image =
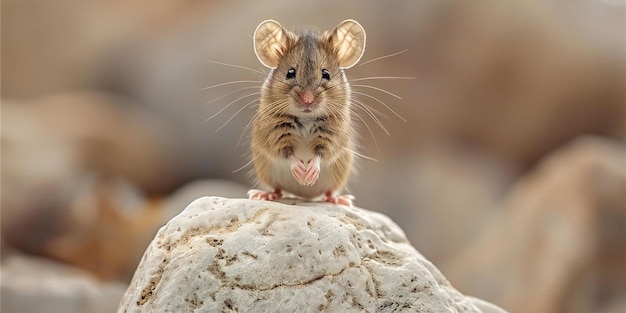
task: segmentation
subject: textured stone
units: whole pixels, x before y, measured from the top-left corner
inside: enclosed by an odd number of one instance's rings
[[[505,312],[483,301],[463,295],[453,288],[432,263],[427,260],[409,244],[402,230],[386,216],[361,209],[315,203],[289,205],[285,203],[206,197],[195,201],[160,230],[148,248],[119,307],[117,312],[319,312]]]

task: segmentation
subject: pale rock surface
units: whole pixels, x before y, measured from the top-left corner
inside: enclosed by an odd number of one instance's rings
[[[474,298],[464,296],[451,286],[436,267],[410,245],[401,229],[386,216],[361,209],[317,203],[291,204],[274,202],[206,197],[195,201],[160,230],[148,248],[119,307],[118,312],[386,312],[505,312],[496,306]]]

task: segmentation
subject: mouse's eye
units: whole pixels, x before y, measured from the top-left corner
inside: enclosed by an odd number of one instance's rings
[[[294,68],[290,68],[287,72],[286,78],[289,79],[295,78],[296,74],[296,70]]]
[[[322,69],[322,78],[326,80],[330,80],[330,74],[328,70],[324,69]]]

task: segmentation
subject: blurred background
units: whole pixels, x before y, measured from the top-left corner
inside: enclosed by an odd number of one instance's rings
[[[350,79],[386,76],[409,77],[413,79],[359,81],[395,94],[402,100],[367,86],[354,88],[385,103],[407,121],[403,121],[370,96],[356,96],[376,110],[387,133],[364,112],[358,122],[362,153],[378,161],[362,159],[349,191],[356,196],[356,206],[389,214],[405,231],[413,246],[439,267],[457,290],[493,302],[512,312],[626,312],[626,232],[625,81],[626,31],[624,0],[476,1],[447,0],[393,1],[204,1],[2,0],[1,173],[1,312],[114,312],[144,250],[158,229],[200,195],[243,197],[253,182],[246,169],[232,173],[248,162],[247,134],[242,134],[256,107],[244,107],[253,97],[236,100],[256,91],[264,75],[219,62],[265,71],[254,55],[251,35],[262,20],[273,18],[289,29],[331,29],[348,17],[360,21],[368,35],[363,62],[402,52],[349,70]],[[203,87],[240,80],[259,81],[208,88]],[[234,101],[223,113],[206,120]]]

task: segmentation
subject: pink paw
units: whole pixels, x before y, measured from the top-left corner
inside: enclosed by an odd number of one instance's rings
[[[323,198],[322,197],[322,201],[331,203],[344,205],[350,207],[352,207],[352,200],[354,200],[354,196],[348,194],[344,195],[337,196],[333,196],[331,192],[327,192]]]
[[[319,177],[320,169],[320,162],[321,160],[319,156],[316,156],[312,159],[306,162],[306,163],[300,159],[294,156],[291,156],[291,170],[293,177],[297,180],[300,185],[305,186],[313,185]]]
[[[276,199],[280,199],[282,196],[282,192],[278,189],[273,192],[269,192],[261,190],[253,189],[248,191],[248,195],[249,199],[254,200],[266,200],[271,201]]]

